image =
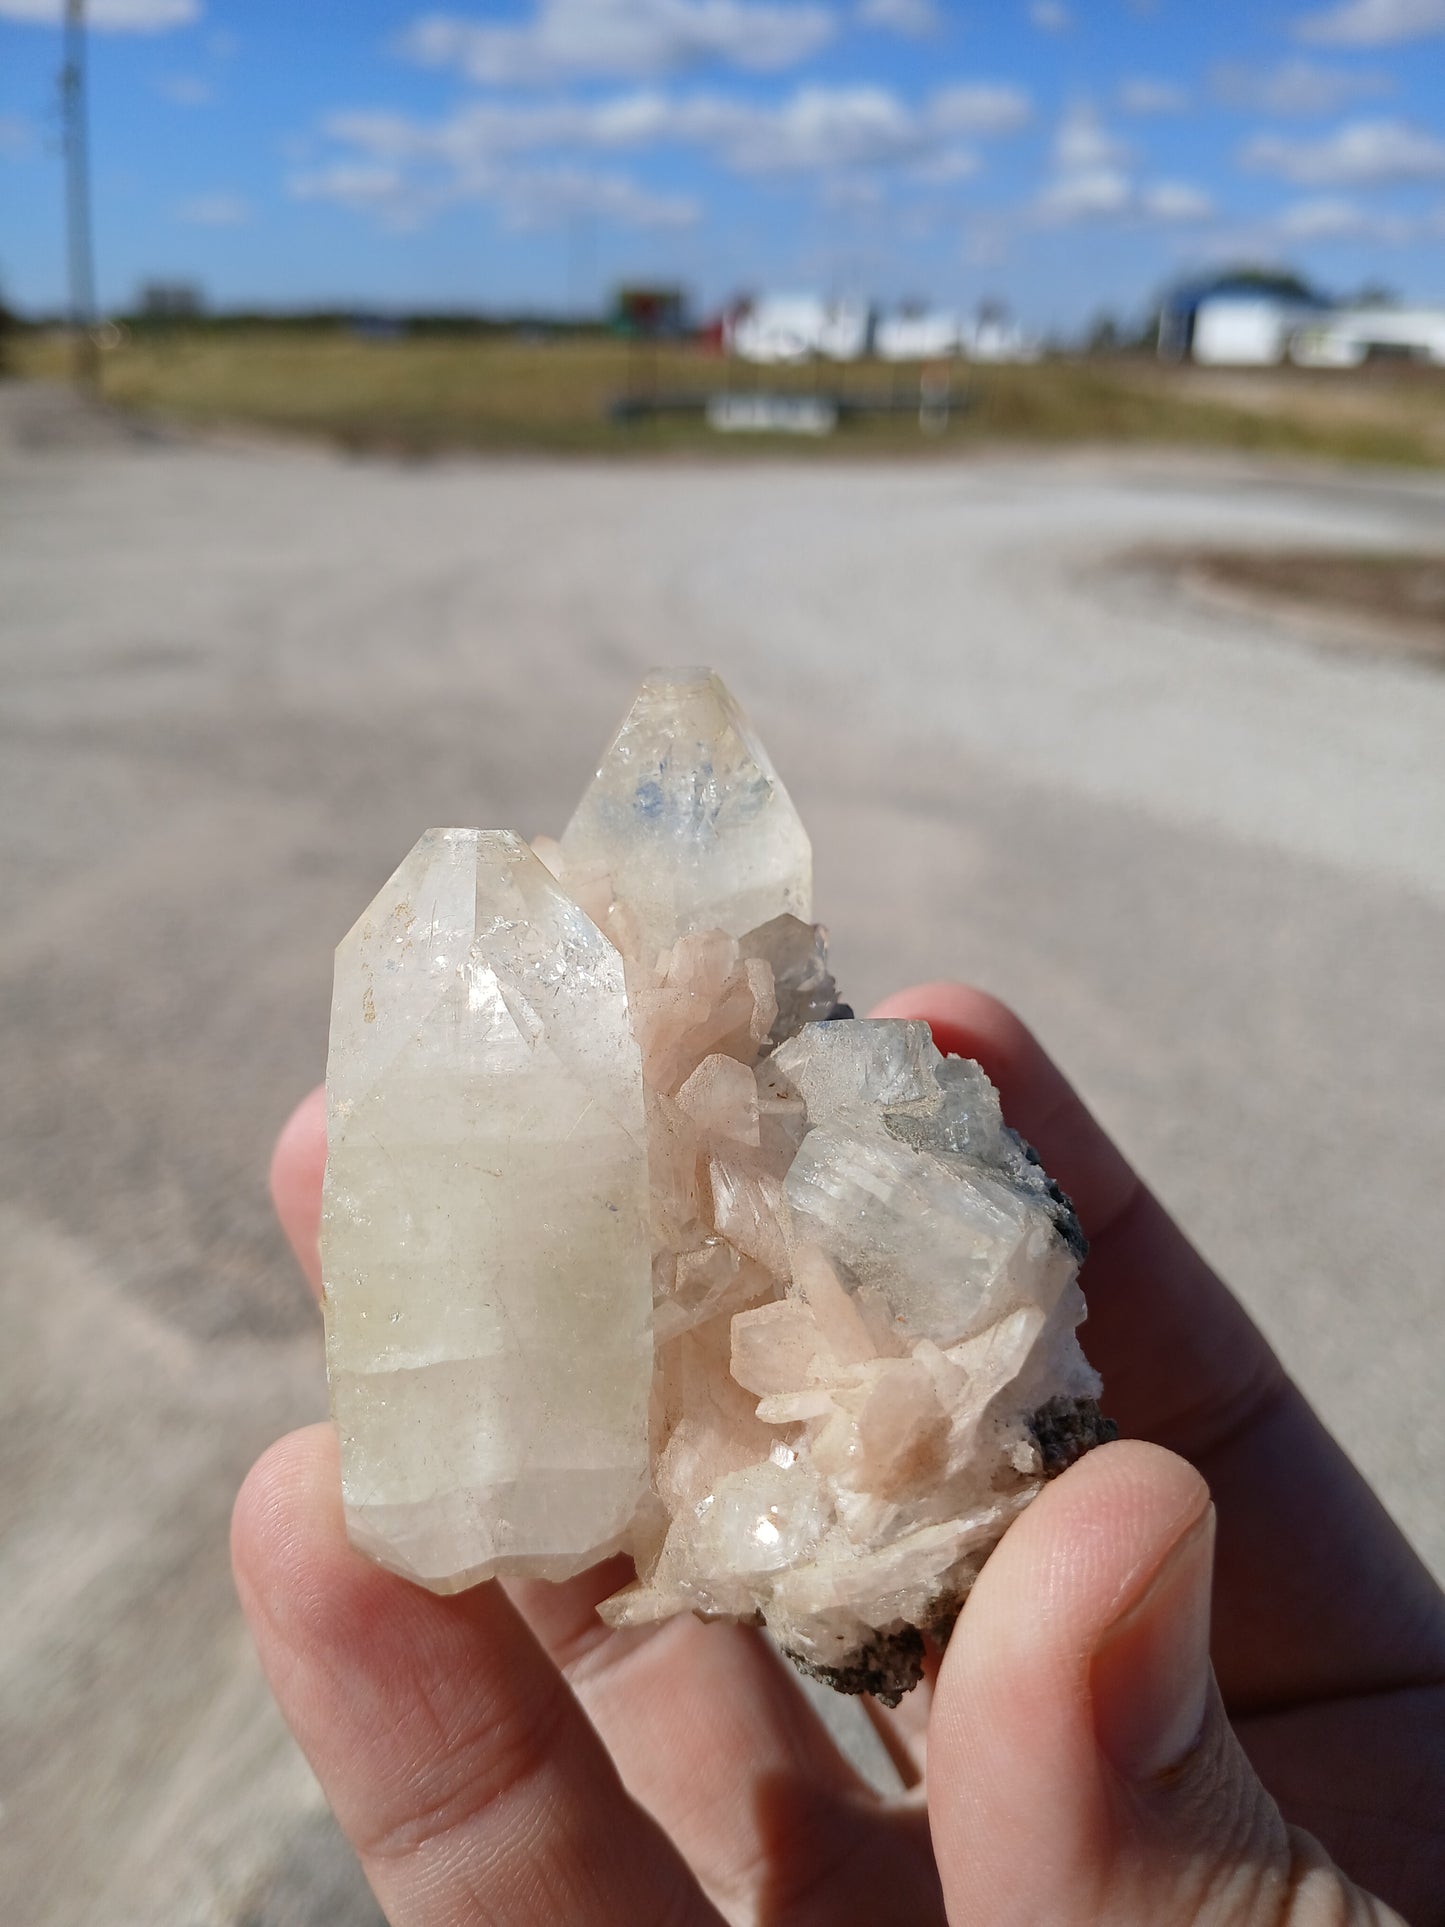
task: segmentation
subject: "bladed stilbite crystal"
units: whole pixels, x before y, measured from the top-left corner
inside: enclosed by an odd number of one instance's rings
[[[324,1239],[329,1369],[352,1539],[383,1562],[441,1591],[502,1572],[562,1578],[618,1547],[631,1552],[638,1576],[599,1609],[613,1626],[641,1625],[682,1611],[766,1622],[795,1663],[841,1689],[895,1699],[921,1676],[925,1635],[943,1640],[984,1559],[1044,1481],[1114,1430],[1098,1413],[1099,1382],[1079,1348],[1081,1233],[1068,1201],[1002,1119],[997,1094],[978,1065],[940,1055],[922,1023],[858,1020],[837,1000],[822,929],[809,923],[811,850],[797,815],[738,706],[710,671],[663,671],[648,677],[560,843],[528,848],[507,832],[431,831],[339,949],[328,1083],[330,1147]]]
[[[331,1404],[341,1438],[345,1505],[352,1539],[381,1562],[439,1591],[455,1590],[501,1571],[564,1578],[625,1543],[648,1486],[647,1413],[653,1354],[645,1128],[639,1050],[629,1028],[621,958],[515,835],[458,828],[427,833],[338,949],[328,1069],[328,1155],[322,1231]]]

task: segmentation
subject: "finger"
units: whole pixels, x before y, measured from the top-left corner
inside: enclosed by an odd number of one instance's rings
[[[1445,1839],[1439,1791],[1445,1780],[1445,1685],[1382,1693],[1368,1693],[1236,1722],[1240,1739],[1256,1770],[1293,1820],[1328,1842],[1333,1853],[1370,1891],[1379,1893],[1412,1922],[1438,1917],[1445,1890]]]
[[[942,1922],[943,1910],[925,1817],[919,1809],[882,1804],[838,1750],[776,1650],[755,1630],[726,1622],[705,1624],[687,1614],[637,1633],[610,1633],[596,1615],[596,1605],[623,1577],[616,1562],[565,1584],[509,1583],[508,1591],[564,1672],[611,1751],[626,1786],[666,1830],[728,1920],[773,1920],[830,1927],[898,1918],[918,1923]]]
[[[731,1913],[750,1919],[767,1895],[786,1887],[822,1920],[875,1919],[900,1892],[920,1924],[942,1914],[927,1831],[915,1813],[887,1811],[841,1754],[777,1653],[752,1629],[680,1619],[644,1632],[611,1635],[595,1607],[630,1576],[619,1561],[564,1584],[512,1583],[506,1588],[539,1640],[563,1670],[615,1759],[625,1785],[670,1834],[712,1896]],[[272,1188],[279,1216],[309,1280],[320,1281],[316,1241],[326,1146],[324,1106],[318,1091],[301,1104],[283,1129],[272,1164]]]
[[[922,1678],[897,1706],[889,1707],[871,1696],[864,1697],[865,1710],[906,1791],[921,1788],[927,1773],[927,1740],[934,1688],[943,1652],[931,1635],[925,1635]]]
[[[1154,1440],[1190,1459],[1210,1481],[1220,1515],[1215,1664],[1230,1707],[1242,1711],[1368,1687],[1388,1689],[1438,1677],[1445,1668],[1445,1623],[1439,1591],[1368,1487],[1292,1385],[1243,1309],[1147,1191],[1025,1026],[997,1000],[961,985],[933,984],[892,996],[875,1014],[928,1020],[940,1049],[976,1058],[1000,1088],[1007,1115],[1074,1199],[1092,1246],[1082,1277],[1089,1305],[1085,1347],[1104,1379],[1106,1408],[1126,1432]]]
[[[681,1927],[719,1921],[673,1846],[623,1790],[598,1735],[497,1586],[443,1600],[382,1571],[351,1549],[345,1540],[334,1434],[322,1425],[283,1439],[255,1467],[236,1502],[232,1552],[241,1600],[274,1692],[394,1927],[577,1922],[658,1921]]]
[[[932,984],[895,994],[872,1014],[925,1019],[940,1050],[977,1059],[1001,1091],[1008,1121],[1037,1149],[1046,1167],[1073,1200],[1092,1248],[1087,1280],[1104,1288],[1090,1298],[1089,1350],[1105,1373],[1110,1406],[1126,1427],[1196,1459],[1252,1411],[1285,1394],[1286,1385],[1277,1361],[1242,1308],[1173,1225],[1023,1023],[999,1001],[962,985]]]
[[[1154,1447],[1126,1441],[1094,1452],[1049,1487],[1012,1528],[981,1574],[946,1656],[935,1697],[930,1782],[934,1837],[953,1927],[1108,1920],[1112,1927],[1170,1927],[1206,1920],[1233,1927],[1389,1920],[1331,1866],[1315,1842],[1288,1829],[1232,1734],[1211,1674],[1208,1658],[1213,1517],[1206,1485],[1183,1461]]]
[[[932,1700],[932,1682],[925,1677],[897,1707],[888,1707],[870,1696],[864,1698],[865,1711],[905,1789],[911,1791],[924,1783],[927,1767],[927,1732]]]
[[[324,1087],[317,1087],[302,1100],[284,1125],[276,1143],[270,1167],[270,1185],[274,1209],[310,1287],[318,1297],[323,1286],[319,1245],[323,1184],[327,1149]]]

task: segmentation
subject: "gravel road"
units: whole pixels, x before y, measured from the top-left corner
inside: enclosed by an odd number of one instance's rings
[[[279,1119],[323,1069],[330,947],[426,825],[559,826],[641,670],[654,660],[716,663],[752,713],[815,836],[818,897],[841,981],[859,1004],[904,981],[958,973],[1020,1006],[1252,1310],[1428,1559],[1445,1573],[1445,1410],[1439,1368],[1445,1234],[1445,675],[1362,647],[1316,646],[1307,627],[1210,606],[1117,558],[1144,542],[1439,544],[1445,484],[1162,454],[1023,454],[911,465],[449,463],[417,468],[286,449],[151,439],[74,417],[54,396],[0,389],[0,837],[8,880],[0,953],[4,1064],[0,1531],[0,1883],[13,1927],[316,1927],[371,1918],[316,1792],[264,1695],[229,1591],[224,1519],[246,1464],[273,1435],[323,1410],[318,1327],[267,1218],[262,1173]]]

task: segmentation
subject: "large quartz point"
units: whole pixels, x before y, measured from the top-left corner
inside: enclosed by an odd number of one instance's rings
[[[633,1627],[684,1611],[767,1623],[796,1664],[840,1688],[895,1699],[921,1676],[926,1638],[943,1641],[984,1560],[1019,1510],[1078,1454],[1112,1435],[1076,1337],[1083,1239],[1069,1203],[1002,1119],[997,1094],[977,1064],[939,1055],[924,1024],[854,1019],[837,1000],[821,928],[811,925],[809,841],[755,734],[714,674],[658,671],[644,685],[559,844],[479,831],[430,832],[338,951],[329,1087],[330,1150],[324,1244],[330,1372],[351,1536],[385,1563],[443,1591],[501,1572],[563,1577],[619,1546],[632,1553],[637,1578],[601,1606],[610,1624]]]
[[[647,1412],[653,1362],[647,1171],[639,1049],[629,1027],[621,958],[520,840],[509,832],[445,829],[427,833],[338,948],[328,1070],[328,1152],[322,1238],[331,1405],[341,1438],[344,1500],[351,1538],[382,1563],[442,1592],[503,1572],[565,1578],[624,1544],[649,1487]]]

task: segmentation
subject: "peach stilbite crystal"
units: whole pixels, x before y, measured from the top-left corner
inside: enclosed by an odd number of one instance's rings
[[[537,843],[547,868],[506,832],[430,832],[339,950],[328,1085],[331,1143],[325,1235],[329,1367],[351,1535],[375,1557],[442,1591],[502,1572],[562,1577],[619,1546],[632,1552],[638,1577],[600,1608],[610,1624],[635,1627],[683,1611],[766,1622],[797,1665],[839,1687],[894,1699],[920,1676],[925,1634],[942,1638],[1006,1524],[1066,1462],[1112,1433],[1077,1339],[1083,1242],[1069,1204],[1002,1119],[996,1092],[977,1065],[938,1054],[924,1024],[854,1019],[837,1001],[821,930],[809,924],[811,856],[805,831],[753,732],[714,674],[661,671],[646,681],[560,843]]]

